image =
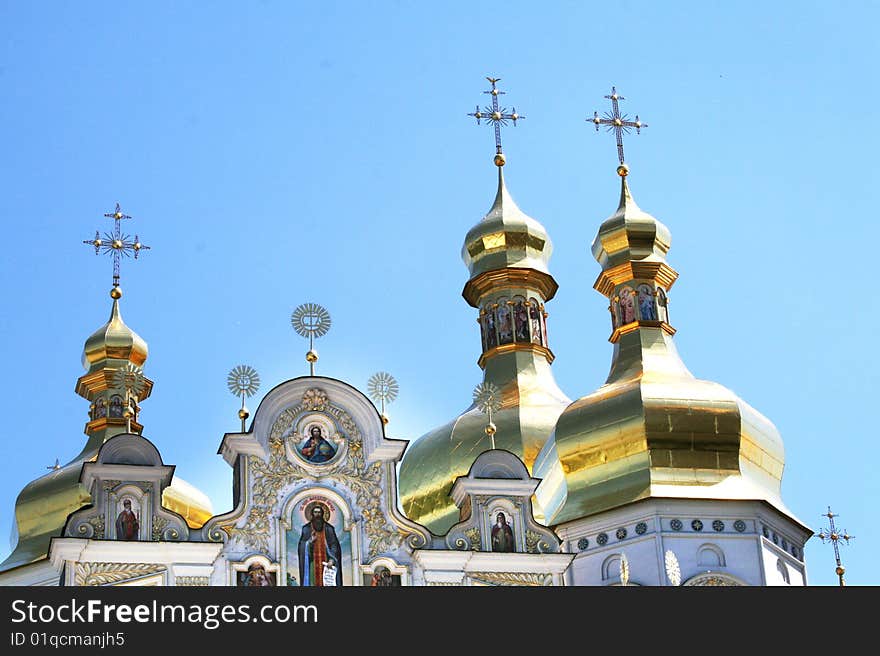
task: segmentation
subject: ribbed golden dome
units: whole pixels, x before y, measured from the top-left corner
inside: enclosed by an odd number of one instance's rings
[[[670,244],[669,229],[635,205],[624,177],[618,211],[603,223],[591,250],[603,269],[594,287],[609,298],[614,323],[611,340],[614,344],[613,367],[604,386],[573,403],[560,415],[554,431],[535,463],[534,476],[544,479],[535,493],[549,524],[560,524],[648,497],[765,500],[790,515],[779,496],[785,455],[780,435],[771,422],[728,389],[716,383],[695,378],[680,359],[671,336],[675,331],[669,324],[666,294],[678,275],[664,260]]]
[[[119,308],[119,300],[114,298],[109,320],[86,340],[82,358],[84,367],[89,370],[95,365],[109,359],[127,360],[138,366],[142,366],[148,357],[148,348],[146,342],[123,322]]]
[[[485,218],[468,232],[462,251],[462,257],[471,274],[462,294],[469,304],[480,310],[478,320],[483,340],[483,352],[477,364],[484,369],[483,382],[493,383],[502,393],[502,408],[491,416],[496,426],[495,448],[507,450],[521,458],[529,470],[549,435],[559,414],[571,402],[556,384],[551,369],[553,357],[547,341],[544,305],[556,293],[557,285],[547,269],[553,246],[546,231],[539,222],[523,213],[513,201],[505,185],[502,169],[499,164],[497,196]],[[459,510],[449,494],[457,477],[467,475],[475,459],[491,447],[486,432],[488,417],[472,406],[453,420],[415,440],[407,450],[400,467],[399,486],[402,506],[406,515],[440,536],[459,520]],[[520,322],[520,334],[503,336],[497,323],[488,324],[486,316],[501,317],[501,311],[517,307],[518,298],[529,319]],[[487,340],[488,330],[493,331],[491,340]]]
[[[171,485],[164,489],[162,496],[162,506],[183,516],[190,528],[199,529],[213,514],[212,504],[209,497],[200,490],[177,475],[172,478]]]
[[[493,205],[484,218],[467,233],[461,252],[463,260],[468,267],[472,278],[489,271],[510,267],[534,269],[549,275],[547,266],[552,252],[552,244],[545,228],[537,221],[523,212],[516,204],[507,190],[503,174],[503,168],[498,166],[498,188]]]

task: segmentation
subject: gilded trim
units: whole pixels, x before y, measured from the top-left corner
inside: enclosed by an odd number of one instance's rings
[[[479,301],[485,294],[505,289],[527,289],[534,290],[542,296],[544,302],[551,300],[555,295],[558,289],[558,285],[551,275],[531,268],[519,268],[507,267],[482,273],[468,281],[461,294],[472,307],[479,307]]]
[[[530,352],[543,356],[547,359],[548,363],[552,363],[555,357],[550,349],[541,345],[530,342],[515,342],[495,347],[483,353],[478,360],[478,364],[481,369],[485,369],[487,359],[500,354],[517,351]]]
[[[653,280],[669,291],[677,279],[679,274],[666,263],[662,262],[629,261],[602,271],[594,284],[594,288],[606,297],[610,297],[614,290],[615,286],[635,279],[642,280]]]
[[[637,320],[614,329],[608,341],[614,343],[618,341],[621,336],[637,330],[641,327],[651,327],[660,328],[671,336],[676,333],[676,329],[667,323],[659,321]]]

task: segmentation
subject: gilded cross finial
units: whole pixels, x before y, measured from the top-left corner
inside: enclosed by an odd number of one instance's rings
[[[478,125],[482,118],[494,126],[496,153],[494,160],[495,164],[500,167],[504,165],[505,159],[502,151],[501,134],[501,126],[507,126],[507,121],[512,121],[515,127],[517,121],[526,117],[517,113],[514,106],[509,113],[505,107],[499,107],[498,96],[506,93],[499,90],[496,85],[500,78],[487,77],[486,79],[491,83],[492,89],[483,92],[492,96],[492,107],[486,106],[481,110],[479,105],[476,106],[475,112],[467,114],[476,118]]]
[[[624,166],[623,134],[628,134],[632,128],[636,128],[637,134],[640,134],[640,129],[649,125],[641,122],[637,114],[634,121],[627,120],[627,114],[620,114],[619,101],[626,99],[617,93],[613,85],[611,94],[603,97],[612,101],[612,112],[604,112],[604,117],[600,119],[598,112],[594,112],[594,117],[585,119],[595,124],[597,132],[600,125],[606,125],[609,132],[613,131],[615,134],[620,165]]]
[[[831,542],[833,546],[836,562],[836,569],[835,571],[839,578],[839,586],[845,586],[844,575],[845,569],[842,565],[839,552],[838,544],[841,539],[847,543],[856,536],[849,535],[845,529],[842,533],[836,527],[833,519],[839,515],[833,514],[829,505],[828,512],[822,515],[829,518],[830,528],[823,528],[816,536],[820,538],[824,544],[827,540]]]
[[[129,257],[132,252],[137,260],[140,251],[151,248],[141,243],[137,234],[131,239],[130,235],[123,234],[121,230],[121,221],[133,217],[123,213],[117,201],[114,212],[104,214],[103,216],[114,219],[114,228],[112,233],[106,232],[102,236],[98,230],[93,240],[84,240],[84,244],[94,246],[96,255],[103,251],[104,254],[110,254],[113,260],[113,289],[110,295],[118,299],[122,295],[119,290],[120,270],[120,257]]]

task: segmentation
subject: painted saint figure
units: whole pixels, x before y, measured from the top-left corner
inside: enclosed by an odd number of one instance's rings
[[[299,453],[308,461],[314,463],[322,463],[332,459],[336,452],[336,447],[330,442],[323,437],[321,427],[317,425],[314,425],[309,428],[309,436],[300,446]]]
[[[514,552],[514,540],[511,527],[507,522],[506,515],[502,512],[498,512],[496,518],[496,523],[492,528],[491,534],[492,552]]]
[[[536,299],[532,298],[529,305],[529,310],[528,312],[531,324],[532,342],[539,344],[543,344],[541,325],[541,314],[539,305]]]
[[[121,418],[123,415],[123,406],[121,397],[117,395],[111,397],[109,409],[109,417]]]
[[[123,509],[118,515],[115,523],[116,533],[116,539],[120,540],[131,541],[138,539],[139,527],[139,521],[136,515],[131,509],[132,504],[130,499],[124,499],[123,504]]]
[[[342,560],[341,547],[334,527],[325,520],[324,508],[319,503],[315,503],[306,511],[310,519],[303,527],[298,546],[299,577],[302,586],[325,587],[325,570],[329,567],[335,575],[333,579],[335,586],[342,586]]]
[[[668,307],[667,309],[668,301],[666,295],[663,289],[658,287],[657,294],[659,321],[668,323]]]
[[[638,288],[638,298],[640,318],[642,320],[656,321],[657,317],[653,293],[648,285],[640,285]]]
[[[515,329],[515,340],[518,342],[529,342],[529,335],[528,316],[522,299],[517,299],[513,312]]]
[[[262,565],[258,563],[254,563],[249,567],[247,572],[243,577],[243,585],[249,587],[265,587],[275,585],[269,574]]]
[[[499,301],[498,318],[499,342],[501,344],[506,344],[513,341],[513,331],[511,319],[511,311],[505,300]]]
[[[486,311],[485,320],[485,332],[486,350],[493,348],[497,346],[497,337],[496,333],[494,312],[491,308]]]
[[[619,298],[619,306],[621,321],[622,324],[627,324],[635,321],[635,308],[633,296],[633,291],[630,287],[626,287],[621,290]]]

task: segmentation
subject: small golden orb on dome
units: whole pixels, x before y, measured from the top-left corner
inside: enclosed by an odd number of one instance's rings
[[[506,162],[506,158],[505,157],[502,153],[497,153],[494,158],[494,162],[496,166],[500,167],[504,166]]]
[[[123,244],[121,240],[113,240],[111,244],[111,247],[115,249],[121,249],[123,248]]]
[[[845,572],[845,568],[841,566],[839,567],[837,567],[835,571],[838,576],[842,576]]]
[[[121,219],[123,218],[123,214],[121,212],[117,212],[113,214],[114,219]]]
[[[238,412],[239,419],[244,420],[248,418],[249,416],[249,412],[246,408],[242,407]]]
[[[310,363],[315,363],[318,359],[318,352],[313,349],[307,352],[305,358],[306,356],[306,360]]]
[[[629,171],[629,167],[625,164],[620,164],[617,168],[617,174],[621,177],[625,177],[628,175]]]
[[[114,286],[110,292],[110,296],[115,300],[119,300],[122,296],[122,292],[121,290],[118,286]]]
[[[495,121],[501,120],[501,113],[496,111],[497,112],[493,112],[491,116],[493,120],[497,120]]]
[[[382,414],[381,416],[381,420],[383,424],[383,425],[387,425],[389,423],[389,419],[386,415]]]
[[[490,436],[494,435],[497,431],[497,426],[493,423],[495,422],[489,422],[485,428],[485,433],[489,436]]]

